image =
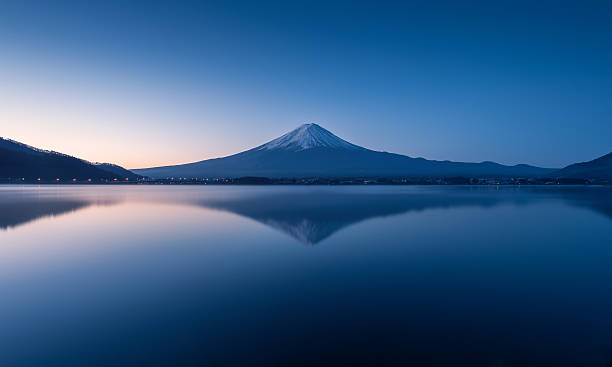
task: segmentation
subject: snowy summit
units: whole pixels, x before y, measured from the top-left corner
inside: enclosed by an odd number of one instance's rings
[[[276,150],[299,151],[317,148],[346,149],[351,150],[365,150],[365,148],[352,144],[342,139],[315,123],[309,123],[299,126],[298,128],[254,149],[255,150]]]
[[[373,177],[498,177],[504,176],[519,177],[543,176],[553,170],[524,165],[506,166],[490,162],[486,163],[472,163],[429,160],[367,149],[342,139],[315,123],[309,123],[300,126],[296,129],[262,145],[233,155],[181,165],[132,170],[141,175],[156,178],[180,177],[195,178],[218,178],[255,177],[278,178],[336,178]]]

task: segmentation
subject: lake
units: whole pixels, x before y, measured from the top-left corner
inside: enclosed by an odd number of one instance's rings
[[[0,186],[0,366],[353,366],[612,366],[612,187],[322,186]]]

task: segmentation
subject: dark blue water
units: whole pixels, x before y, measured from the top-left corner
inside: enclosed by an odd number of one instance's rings
[[[270,187],[0,186],[0,366],[345,366],[612,366],[612,187]]]

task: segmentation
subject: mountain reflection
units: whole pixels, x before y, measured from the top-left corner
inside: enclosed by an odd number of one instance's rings
[[[247,194],[240,197],[228,197],[220,199],[210,199],[199,202],[202,206],[234,213],[260,222],[285,233],[305,244],[314,245],[324,240],[342,228],[370,218],[381,217],[428,209],[462,207],[490,207],[504,203],[522,205],[538,200],[553,199],[560,199],[574,205],[588,208],[602,213],[612,219],[612,190],[603,189],[597,190],[580,187],[557,188],[515,187],[496,188],[486,187],[445,187],[420,190],[407,189],[387,190],[343,190],[305,192],[301,191],[289,192],[285,191]]]
[[[286,233],[300,242],[312,245],[319,243],[344,227],[370,218],[381,217],[434,208],[446,208],[462,205],[471,205],[490,206],[495,205],[501,200],[492,195],[459,198],[437,192],[436,194],[410,193],[406,194],[396,193],[369,193],[365,191],[346,193],[337,191],[335,192],[304,192],[255,195],[200,202],[202,206],[226,211],[250,218]]]
[[[117,201],[111,200],[94,200],[86,198],[66,197],[48,197],[26,196],[21,195],[12,197],[5,194],[0,196],[0,230],[5,230],[47,217],[52,217],[75,212],[94,205],[111,205],[117,203]]]
[[[0,203],[0,229],[4,230],[44,217],[53,216],[75,211],[92,205],[85,201],[61,200],[45,201],[33,200],[26,202],[7,202]]]
[[[567,187],[549,192],[548,195],[556,195],[561,198],[569,204],[574,206],[587,208],[604,215],[612,220],[612,188],[607,187],[593,190],[594,189],[586,189],[583,187]],[[540,193],[544,190],[540,189]]]
[[[612,189],[605,187],[475,187],[467,186],[445,187],[299,187],[255,187],[242,186],[212,189],[205,187],[192,190],[180,187],[158,189],[144,188],[126,192],[119,190],[109,191],[104,188],[82,188],[76,193],[70,188],[50,192],[50,190],[21,192],[12,190],[0,191],[0,231],[42,218],[71,213],[96,205],[110,205],[122,202],[128,204],[132,201],[177,205],[197,206],[229,212],[252,219],[287,234],[302,243],[312,245],[319,243],[343,228],[368,219],[424,210],[463,207],[491,207],[504,204],[524,205],[543,200],[561,201],[569,205],[585,208],[599,213],[612,220]]]

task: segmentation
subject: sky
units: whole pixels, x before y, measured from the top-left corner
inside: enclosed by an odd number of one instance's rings
[[[228,155],[265,143],[307,122],[315,122],[348,141],[369,148],[431,159],[478,162],[490,160],[505,164],[525,163],[547,167],[559,167],[612,152],[612,2],[571,1],[401,2],[367,1],[249,1],[52,1],[0,0],[0,136],[94,161],[115,163],[131,169],[183,163]]]

